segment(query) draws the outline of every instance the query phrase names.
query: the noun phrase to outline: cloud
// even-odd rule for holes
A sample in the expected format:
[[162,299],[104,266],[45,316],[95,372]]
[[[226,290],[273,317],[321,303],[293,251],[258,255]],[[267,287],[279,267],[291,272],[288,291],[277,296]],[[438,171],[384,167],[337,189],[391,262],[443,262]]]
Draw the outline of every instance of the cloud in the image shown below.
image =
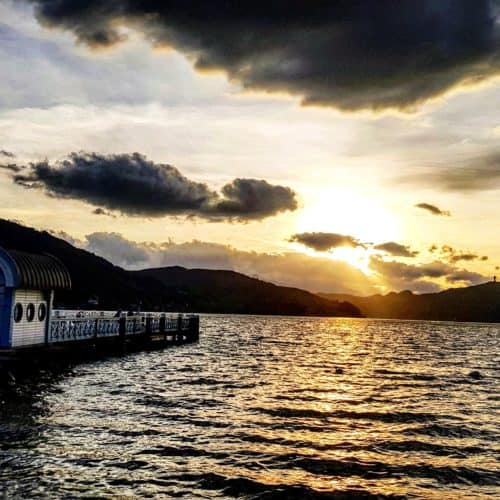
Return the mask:
[[276,214],[282,211],[289,210],[295,210],[298,206],[295,193],[290,188],[271,184],[264,180],[238,178],[223,187],[222,192],[223,198],[216,200],[205,209],[207,213],[215,217],[235,217],[241,219],[257,219]]
[[483,283],[487,278],[479,273],[469,271],[465,270],[459,270],[452,273],[447,276],[447,281],[454,283],[457,282],[463,282],[467,283],[471,285]]
[[99,207],[95,209],[91,212],[95,215],[101,215],[105,216],[116,217],[114,214],[100,207]]
[[317,251],[326,251],[341,247],[350,247],[354,248],[359,247],[365,247],[365,245],[352,236],[334,233],[316,232],[305,232],[292,235],[288,241],[291,242],[296,242],[313,249]]
[[45,161],[31,164],[26,170],[13,176],[15,182],[27,188],[43,189],[53,197],[83,200],[101,209],[105,208],[133,216],[159,217],[167,215],[179,215],[196,216],[214,220],[246,221],[262,219],[289,210],[293,211],[298,207],[296,195],[290,188],[271,184],[263,180],[238,178],[223,187],[220,194],[210,189],[206,184],[190,180],[171,165],[154,163],[138,153],[109,155],[81,152],[70,154],[68,158],[53,165]]
[[312,292],[328,292],[349,293],[357,295],[368,295],[379,291],[381,287],[397,291],[409,289],[419,293],[440,291],[443,285],[437,282],[464,285],[476,284],[487,280],[484,276],[457,267],[453,265],[435,261],[418,265],[410,265],[396,261],[387,261],[377,256],[371,256],[369,265],[374,275],[368,276],[348,263],[327,257],[312,256],[296,252],[270,253],[240,250],[228,245],[195,240],[182,243],[176,243],[170,239],[159,243],[131,241],[119,233],[107,232],[97,232],[89,234],[82,240],[78,240],[63,232],[51,232],[56,236],[60,237],[79,247],[83,248],[107,259],[116,265],[129,269],[139,269],[178,265],[188,268],[197,268],[231,270],[278,284],[306,289]]
[[415,280],[423,278],[440,278],[445,276],[454,271],[454,268],[448,264],[436,261],[430,263],[414,265],[404,263],[396,261],[386,261],[377,257],[371,257],[370,266],[375,270],[386,276],[397,276],[401,279],[407,281]]
[[127,240],[117,233],[97,232],[87,236],[84,245],[87,249],[112,261],[112,262],[125,268],[147,265],[149,258],[148,248]]
[[327,258],[310,256],[296,252],[277,253],[277,254],[238,250],[232,246],[195,240],[183,243],[175,243],[170,240],[160,243],[144,242],[140,243],[129,240],[117,233],[98,232],[87,235],[84,241],[78,242],[79,246],[105,258],[117,265],[130,269],[136,269],[177,265],[189,268],[199,268],[232,270],[278,284],[306,289],[313,292],[324,291],[337,291],[341,293],[368,294],[376,291],[370,279],[359,270],[344,262]]
[[435,172],[430,175],[429,181],[435,183],[440,186],[445,190],[466,192],[467,191],[480,191],[500,189],[500,153],[494,153],[475,159],[468,161],[466,166],[460,165],[454,168],[448,168]]
[[406,246],[395,242],[388,242],[376,245],[369,243],[360,242],[359,239],[352,236],[334,233],[316,232],[305,232],[292,235],[288,241],[298,243],[318,251],[327,251],[342,247],[347,247],[356,248],[360,247],[365,249],[370,247],[374,249],[394,256],[407,257],[416,257],[419,252],[411,250],[410,246]]
[[404,176],[399,178],[398,182],[410,183],[433,186],[445,191],[462,192],[469,192],[495,190],[500,189],[500,152],[493,152],[479,157],[471,158],[457,162],[453,167],[446,167],[438,166],[419,174]]
[[24,168],[15,164],[0,164],[0,169],[6,170],[11,172],[18,173],[22,171],[23,169]]
[[[46,232],[53,236],[64,240],[74,246],[82,248],[84,247],[86,242],[83,240],[74,237],[65,231],[61,230],[55,230],[50,229],[46,230]],[[20,222],[21,226],[24,223]]]
[[468,261],[473,261],[479,259],[479,256],[475,254],[469,253],[460,253],[462,254],[457,254],[450,257],[451,262]]
[[442,210],[441,209],[434,205],[426,203],[420,203],[415,205],[418,208],[425,210],[434,215],[443,216],[451,216],[451,212]]
[[399,244],[395,242],[387,242],[372,247],[376,250],[382,251],[393,256],[406,257],[416,257],[419,252],[417,251],[412,251],[410,247],[405,245]]
[[488,280],[486,277],[480,274],[461,269],[451,264],[436,261],[413,265],[404,263],[397,261],[388,261],[376,256],[371,256],[369,266],[389,288],[398,291],[408,289],[423,293],[428,293],[441,290],[442,286],[434,280],[438,280],[454,284],[458,282],[466,286],[474,285]]
[[4,150],[0,150],[0,156],[6,157],[9,158],[14,158],[15,156],[15,154],[11,152]]
[[154,47],[173,47],[182,52],[201,70],[223,70],[230,79],[240,83],[246,88],[275,92],[284,92],[301,97],[303,104],[325,105],[349,110],[394,108],[409,109],[458,85],[481,82],[498,74],[500,66],[499,29],[496,20],[498,0],[432,0],[391,2],[374,0],[362,2],[253,2],[188,2],[177,0],[166,2],[145,2],[141,0],[86,2],[70,0],[25,0],[34,4],[37,17],[42,24],[72,32],[78,41],[94,48],[111,47],[127,39],[127,28],[140,32]]
[[430,248],[431,253],[439,251],[440,257],[445,260],[451,263],[454,263],[462,261],[469,262],[478,260],[483,261],[487,261],[489,257],[485,255],[481,256],[475,253],[471,252],[466,252],[458,250],[453,247],[449,245],[442,245],[439,249],[436,245],[432,245]]

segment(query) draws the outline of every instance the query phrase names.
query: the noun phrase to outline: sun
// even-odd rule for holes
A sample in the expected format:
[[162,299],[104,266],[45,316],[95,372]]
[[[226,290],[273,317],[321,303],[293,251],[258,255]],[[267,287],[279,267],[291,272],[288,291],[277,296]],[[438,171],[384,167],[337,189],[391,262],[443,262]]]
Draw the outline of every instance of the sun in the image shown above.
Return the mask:
[[[362,243],[368,244],[399,240],[400,233],[398,217],[387,209],[379,200],[350,190],[340,189],[328,189],[321,192],[315,199],[308,202],[298,216],[296,223],[297,232],[329,232],[349,235],[356,238]],[[342,260],[364,271],[369,272],[368,266],[369,258],[372,252],[369,248],[357,247],[359,248],[342,247],[329,252],[332,258]]]

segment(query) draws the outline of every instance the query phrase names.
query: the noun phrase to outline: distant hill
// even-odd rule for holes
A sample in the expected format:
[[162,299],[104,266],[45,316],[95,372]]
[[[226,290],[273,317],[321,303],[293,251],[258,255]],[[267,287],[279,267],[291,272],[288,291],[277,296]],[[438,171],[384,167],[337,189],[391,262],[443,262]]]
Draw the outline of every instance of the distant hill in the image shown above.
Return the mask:
[[73,290],[59,292],[56,297],[57,305],[69,307],[82,307],[91,297],[98,297],[99,302],[98,309],[126,309],[141,302],[143,310],[187,311],[233,313],[302,315],[341,316],[360,316],[359,310],[351,304],[328,299],[299,289],[279,286],[249,277],[237,272],[169,267],[136,271],[127,271],[89,252],[75,247],[63,240],[55,237],[46,232],[41,232],[0,218],[0,245],[6,249],[15,249],[33,253],[49,253],[60,259],[68,268],[72,277]]
[[348,301],[358,307],[364,316],[380,318],[415,319],[454,321],[500,322],[500,283],[489,282],[475,286],[450,289],[442,292],[416,295],[409,291],[398,293],[392,292],[386,295],[376,295],[365,297],[341,294],[319,294],[325,298],[336,300]]
[[279,286],[232,271],[197,269],[187,269],[179,267],[166,267],[133,272],[131,273],[142,278],[153,278],[160,281],[165,287],[168,296],[184,297],[186,307],[195,307],[197,311],[214,311],[226,313],[235,312],[242,312],[256,314],[314,315],[343,316],[360,316],[359,310],[351,304],[344,301],[329,300],[301,289]]

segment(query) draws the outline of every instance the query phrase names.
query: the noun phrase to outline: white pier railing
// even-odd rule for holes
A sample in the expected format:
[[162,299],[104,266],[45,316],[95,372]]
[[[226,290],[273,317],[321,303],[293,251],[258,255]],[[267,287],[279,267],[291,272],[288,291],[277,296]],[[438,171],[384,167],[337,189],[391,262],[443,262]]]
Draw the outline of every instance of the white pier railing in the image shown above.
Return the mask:
[[118,316],[103,312],[88,313],[84,317],[80,313],[61,311],[55,311],[50,320],[47,343],[55,343],[85,340],[108,337],[124,337],[142,334],[149,335],[178,335],[186,334],[197,335],[199,328],[199,317],[195,315],[170,315],[163,313],[144,313],[131,316],[122,315]]

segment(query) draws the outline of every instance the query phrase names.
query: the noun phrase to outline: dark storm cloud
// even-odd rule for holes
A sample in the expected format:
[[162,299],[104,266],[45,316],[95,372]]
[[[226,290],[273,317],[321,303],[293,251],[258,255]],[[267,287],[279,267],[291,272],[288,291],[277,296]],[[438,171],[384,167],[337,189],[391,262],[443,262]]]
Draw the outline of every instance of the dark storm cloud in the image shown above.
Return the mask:
[[446,211],[442,210],[436,206],[431,204],[425,203],[420,203],[416,205],[414,205],[418,208],[425,210],[434,215],[443,216],[449,216],[452,214],[448,211]]
[[305,104],[327,105],[349,110],[393,108],[410,108],[461,83],[476,83],[498,74],[500,67],[499,31],[495,19],[498,14],[499,0],[367,0],[360,2],[348,0],[305,2],[279,0],[268,2],[215,0],[211,2],[176,0],[165,2],[150,0],[25,0],[34,4],[37,17],[44,25],[71,31],[79,41],[95,48],[112,46],[127,38],[121,25],[140,31],[153,46],[172,46],[186,54],[198,69],[223,69],[229,77],[248,88],[299,95]]
[[298,207],[295,193],[287,187],[272,185],[263,180],[249,179],[237,179],[223,187],[220,194],[210,189],[206,184],[193,181],[187,178],[171,165],[154,163],[138,153],[130,154],[105,155],[84,152],[71,154],[67,159],[52,165],[46,161],[31,164],[26,170],[13,176],[15,182],[27,188],[44,189],[49,195],[59,198],[79,199],[97,206],[97,211],[106,209],[115,210],[128,215],[158,217],[168,215],[186,215],[197,216],[215,220],[220,219],[243,221],[261,219],[288,210],[294,210]]
[[46,189],[48,193],[56,197],[79,199],[84,200],[92,204],[134,215],[160,216],[168,212],[179,213],[188,210],[198,210],[215,195],[206,185],[190,181],[175,168],[169,165],[155,164],[138,153],[106,156],[94,153],[73,153],[66,159],[53,166],[46,161],[32,164],[29,172],[13,177],[17,183]]
[[395,242],[387,242],[382,244],[376,245],[372,248],[384,252],[393,256],[408,257],[416,257],[419,252],[417,251],[412,251],[410,247],[405,245],[399,244]]
[[317,251],[326,251],[341,247],[365,247],[365,245],[352,236],[334,233],[316,232],[305,232],[292,235],[288,241],[292,242],[296,242],[313,249]]

